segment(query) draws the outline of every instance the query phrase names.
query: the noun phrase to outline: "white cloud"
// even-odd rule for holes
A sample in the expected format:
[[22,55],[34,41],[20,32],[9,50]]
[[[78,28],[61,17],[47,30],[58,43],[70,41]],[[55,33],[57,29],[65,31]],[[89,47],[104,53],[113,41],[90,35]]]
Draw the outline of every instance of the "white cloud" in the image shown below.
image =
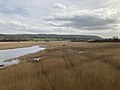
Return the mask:
[[7,21],[9,20],[5,21],[7,20],[1,20],[0,18],[0,25],[10,26],[23,27],[28,27],[28,25],[20,22],[14,21]]
[[73,5],[75,6],[70,6],[69,8],[69,6],[60,11],[60,9],[57,13],[57,11],[52,13],[52,15],[45,19],[49,24],[57,27],[70,27],[74,29],[85,30],[110,30],[110,29],[112,30],[117,27],[118,23],[120,23],[120,20],[118,14],[119,12],[116,10],[112,8],[107,8],[91,9],[81,9],[77,6]]
[[[44,33],[70,34],[89,34],[93,35],[93,34],[97,35],[101,35],[105,36],[107,35],[112,36],[113,34],[120,35],[120,10],[120,0],[73,0],[1,0],[0,3],[0,33]],[[44,19],[43,17],[48,17]]]
[[60,3],[56,3],[56,5],[55,3],[53,7],[56,9],[66,9],[66,6]]

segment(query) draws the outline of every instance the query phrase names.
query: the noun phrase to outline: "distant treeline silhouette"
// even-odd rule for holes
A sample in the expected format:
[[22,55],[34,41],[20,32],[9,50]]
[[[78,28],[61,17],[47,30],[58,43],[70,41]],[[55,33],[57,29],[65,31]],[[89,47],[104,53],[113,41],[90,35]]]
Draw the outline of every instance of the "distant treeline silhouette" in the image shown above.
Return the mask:
[[103,39],[99,40],[101,39],[98,40],[98,39],[89,40],[89,42],[120,42],[120,39],[116,36],[112,37],[114,38]]
[[27,41],[34,40],[38,41],[42,39],[42,40],[46,41],[53,40],[51,39],[61,41],[66,41],[66,40],[75,42],[78,41],[87,41],[93,39],[101,40],[102,38],[98,36],[84,35],[63,35],[49,34],[0,34],[0,41],[8,42],[9,41]]

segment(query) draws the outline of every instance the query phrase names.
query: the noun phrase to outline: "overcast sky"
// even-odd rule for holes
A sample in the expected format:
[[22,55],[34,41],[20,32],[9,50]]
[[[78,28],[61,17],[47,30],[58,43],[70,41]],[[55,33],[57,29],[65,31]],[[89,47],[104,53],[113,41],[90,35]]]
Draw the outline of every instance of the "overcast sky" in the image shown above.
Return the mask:
[[0,33],[3,34],[70,34],[89,35],[96,35],[104,37],[120,36],[120,0],[0,0]]

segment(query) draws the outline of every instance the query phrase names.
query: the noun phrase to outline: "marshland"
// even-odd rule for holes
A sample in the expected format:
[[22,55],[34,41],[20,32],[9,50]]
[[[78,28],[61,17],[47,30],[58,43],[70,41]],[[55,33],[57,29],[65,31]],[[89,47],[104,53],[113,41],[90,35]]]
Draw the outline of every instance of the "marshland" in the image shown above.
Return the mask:
[[0,90],[120,90],[120,0],[0,0]]
[[[47,42],[42,41],[44,42],[0,42],[0,50],[12,49],[19,48],[28,47],[38,45],[36,46],[42,45],[46,48],[45,50],[37,52],[37,53],[30,54],[19,57],[16,59],[19,59],[21,63],[8,67],[1,69],[0,70],[0,90],[120,90],[120,43],[97,43],[77,42],[60,42],[55,41]],[[41,60],[34,60],[36,59],[40,58],[39,59]]]

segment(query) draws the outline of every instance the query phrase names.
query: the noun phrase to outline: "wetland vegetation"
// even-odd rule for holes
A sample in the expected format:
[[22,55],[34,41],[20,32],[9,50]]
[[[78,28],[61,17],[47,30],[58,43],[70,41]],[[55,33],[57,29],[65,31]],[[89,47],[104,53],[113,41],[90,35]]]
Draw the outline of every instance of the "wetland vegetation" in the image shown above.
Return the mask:
[[[16,42],[12,42],[6,43],[8,42],[4,43],[0,43],[0,49],[12,48],[21,47],[25,47],[35,45],[47,45],[47,49],[41,52],[40,52],[33,54],[26,55],[18,58],[23,63],[3,69],[0,70],[0,90],[119,90],[120,88],[120,43],[98,43],[68,42],[19,42],[21,43]],[[30,61],[36,59],[34,58],[39,58],[42,57],[40,61],[34,62]],[[82,51],[85,51],[82,53],[78,53]]]

